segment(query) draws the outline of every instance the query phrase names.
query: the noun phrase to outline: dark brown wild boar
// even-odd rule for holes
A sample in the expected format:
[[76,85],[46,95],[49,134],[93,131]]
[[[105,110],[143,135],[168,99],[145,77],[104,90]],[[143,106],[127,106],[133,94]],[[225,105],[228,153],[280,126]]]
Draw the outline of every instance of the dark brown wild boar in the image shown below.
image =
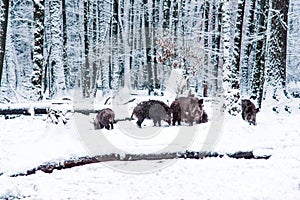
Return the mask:
[[172,122],[172,124],[174,127],[177,121],[178,125],[181,125],[181,107],[178,99],[176,98],[172,103],[170,107],[170,108],[172,112],[173,117]]
[[193,122],[200,123],[201,123],[203,114],[203,99],[199,99],[196,97],[179,97],[178,100],[181,110],[181,120],[184,120],[187,121],[192,127],[193,123]]
[[242,116],[243,120],[244,120],[248,121],[250,125],[252,125],[250,124],[256,125],[256,114],[259,110],[259,109],[255,107],[255,106],[251,101],[247,99],[243,99],[242,102]]
[[101,129],[105,127],[107,130],[115,128],[113,127],[113,123],[115,122],[115,115],[111,108],[106,108],[101,110],[97,113],[96,118],[94,121],[94,125],[95,129]]
[[138,120],[136,122],[139,128],[140,127],[141,129],[141,124],[143,123],[144,119],[152,119],[155,127],[158,122],[159,127],[160,125],[161,127],[161,120],[163,120],[167,122],[170,126],[171,120],[171,112],[169,106],[164,103],[164,102],[156,100],[151,100],[147,101],[144,101],[139,103],[134,109],[132,113],[131,118],[134,116],[136,116]]

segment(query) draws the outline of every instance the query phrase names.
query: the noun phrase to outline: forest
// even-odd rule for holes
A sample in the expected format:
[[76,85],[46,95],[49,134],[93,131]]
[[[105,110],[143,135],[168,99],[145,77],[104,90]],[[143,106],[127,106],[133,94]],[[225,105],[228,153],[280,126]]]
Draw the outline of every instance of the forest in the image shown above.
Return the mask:
[[166,200],[181,199],[239,200],[244,199],[299,199],[300,185],[300,20],[300,0],[0,0],[0,195],[0,199],[129,199],[162,199]]
[[172,70],[181,69],[186,85],[180,90],[191,90],[200,96],[208,96],[213,97],[219,94],[238,93],[238,97],[246,97],[252,99],[260,108],[263,99],[269,96],[273,99],[289,98],[288,84],[300,82],[300,69],[299,60],[300,54],[299,29],[300,3],[295,0],[132,0],[113,0],[109,1],[95,0],[0,0],[0,81],[1,87],[0,102],[34,102],[70,94],[70,91],[79,90],[83,98],[95,98],[98,91],[104,96],[116,92],[122,88],[133,90],[164,91]]

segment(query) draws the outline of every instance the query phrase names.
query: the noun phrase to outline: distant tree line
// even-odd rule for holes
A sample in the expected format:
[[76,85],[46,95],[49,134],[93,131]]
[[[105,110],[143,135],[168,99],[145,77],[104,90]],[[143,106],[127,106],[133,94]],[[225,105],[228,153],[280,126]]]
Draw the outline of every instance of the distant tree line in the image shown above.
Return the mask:
[[[133,89],[156,89],[165,90],[168,78],[172,69],[179,68],[183,70],[183,75],[187,82],[187,90],[191,89],[202,95],[204,87],[208,91],[203,94],[213,96],[221,92],[226,94],[231,91],[237,91],[239,95],[252,98],[260,108],[263,97],[270,95],[275,99],[288,97],[286,85],[287,77],[287,63],[293,67],[297,66],[297,56],[288,49],[288,43],[292,44],[293,38],[288,38],[289,27],[292,35],[300,32],[296,26],[300,20],[296,18],[299,6],[295,0],[234,0],[125,0],[113,1],[91,0],[0,0],[0,73],[1,95],[16,101],[22,99],[37,101],[47,97],[53,98],[66,93],[70,90],[80,89],[84,98],[93,98],[99,90],[105,95],[112,91],[117,91],[124,86]],[[289,8],[293,14],[288,20]]]

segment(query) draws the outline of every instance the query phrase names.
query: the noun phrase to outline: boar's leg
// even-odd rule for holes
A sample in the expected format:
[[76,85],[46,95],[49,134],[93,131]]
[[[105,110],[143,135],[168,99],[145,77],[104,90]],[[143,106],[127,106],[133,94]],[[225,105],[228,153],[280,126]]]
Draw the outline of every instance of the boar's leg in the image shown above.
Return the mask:
[[158,120],[158,124],[160,128],[161,126],[161,120]]
[[173,126],[175,126],[177,120],[173,118],[172,123]]
[[154,126],[156,126],[158,123],[159,128],[161,125],[161,119],[154,118],[156,119],[153,119]]
[[137,124],[140,129],[141,127],[142,122],[143,124],[144,118],[139,118],[137,122],[135,123]]
[[245,120],[245,113],[246,112],[242,111],[242,119]]
[[177,121],[178,125],[181,125],[181,119],[173,119],[173,126],[177,125],[176,124]]
[[181,123],[181,119],[180,116],[181,114],[174,113],[176,114],[173,113],[172,125],[175,126],[177,121],[178,125],[182,124]]
[[187,116],[187,120],[190,126],[193,126],[193,117],[189,115]]
[[99,129],[99,124],[95,119],[94,122],[94,126],[95,130],[98,129]]
[[104,128],[104,125],[101,123],[99,123],[100,127],[100,129]]
[[208,121],[208,116],[206,112],[204,110],[203,112],[201,122],[202,123],[207,123]]
[[155,127],[157,123],[157,120],[153,119],[153,123]]
[[114,128],[113,123],[112,121],[110,124],[111,125],[111,129],[113,129]]

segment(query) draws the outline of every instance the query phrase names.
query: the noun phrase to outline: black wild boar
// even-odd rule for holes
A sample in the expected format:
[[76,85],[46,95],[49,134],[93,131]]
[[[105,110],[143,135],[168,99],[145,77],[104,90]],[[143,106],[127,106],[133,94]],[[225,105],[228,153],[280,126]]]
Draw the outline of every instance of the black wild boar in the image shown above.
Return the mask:
[[181,123],[181,109],[180,104],[178,99],[176,98],[172,103],[170,107],[170,108],[172,112],[173,117],[172,122],[172,124],[174,127],[177,121],[178,125],[182,124]]
[[243,120],[244,120],[248,121],[250,125],[252,125],[250,124],[256,125],[256,114],[259,110],[259,109],[255,107],[255,106],[251,101],[247,99],[243,99],[242,102],[242,116]]
[[181,120],[186,120],[192,127],[194,120],[196,123],[200,123],[202,121],[203,111],[203,99],[199,99],[196,97],[179,97],[178,100],[181,110]]
[[101,110],[97,113],[96,118],[94,121],[94,125],[95,129],[101,129],[105,127],[107,130],[112,129],[113,129],[113,124],[115,121],[115,115],[111,108],[106,108]]
[[148,101],[144,101],[139,103],[134,109],[132,113],[131,118],[132,118],[134,114],[138,119],[137,124],[141,129],[141,124],[143,123],[144,119],[152,119],[155,127],[158,122],[159,127],[160,125],[161,127],[161,120],[162,120],[166,121],[170,126],[171,122],[171,112],[169,106],[164,103],[164,102],[156,100],[150,100]]

